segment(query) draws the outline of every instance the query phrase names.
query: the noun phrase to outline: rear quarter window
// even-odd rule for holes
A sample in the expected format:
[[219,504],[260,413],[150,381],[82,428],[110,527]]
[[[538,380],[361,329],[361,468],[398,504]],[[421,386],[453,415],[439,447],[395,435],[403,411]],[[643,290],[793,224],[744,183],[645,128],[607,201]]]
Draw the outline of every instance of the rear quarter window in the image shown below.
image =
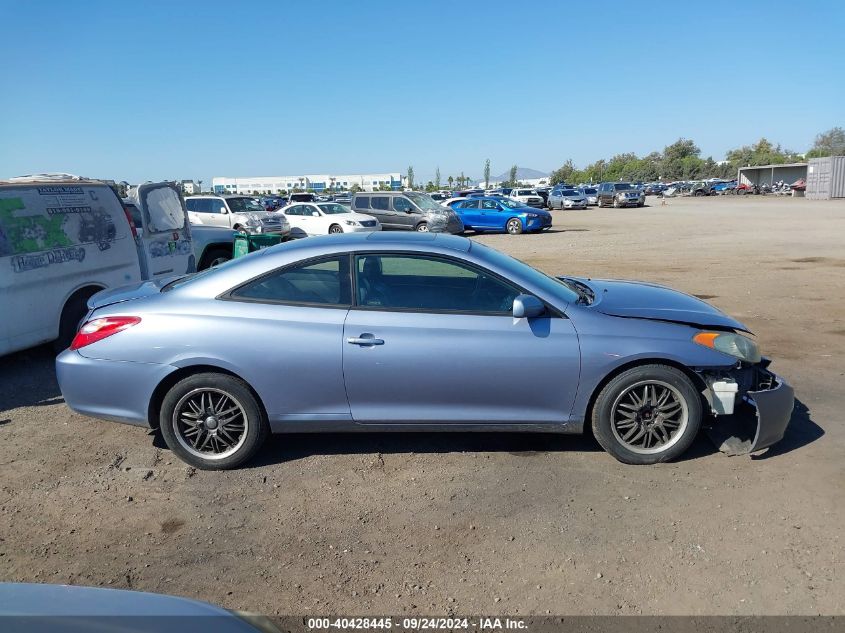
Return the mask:
[[356,208],[365,209],[370,209],[370,198],[367,196],[360,196],[355,198],[354,205]]

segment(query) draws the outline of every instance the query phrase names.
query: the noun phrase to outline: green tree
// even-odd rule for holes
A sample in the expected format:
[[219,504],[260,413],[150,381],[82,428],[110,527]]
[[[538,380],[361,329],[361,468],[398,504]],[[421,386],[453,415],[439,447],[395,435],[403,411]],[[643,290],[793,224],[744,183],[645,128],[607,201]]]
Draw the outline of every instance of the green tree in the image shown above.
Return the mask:
[[572,159],[568,159],[563,166],[551,173],[550,178],[550,183],[553,185],[570,182],[574,173],[576,172]]
[[408,187],[413,190],[414,188],[414,171],[413,166],[409,166],[407,170],[407,177]]
[[361,191],[361,187],[357,182],[350,187],[350,193],[356,193]]
[[490,180],[491,164],[489,158],[485,160],[484,169],[483,174],[484,172],[485,189],[489,189],[490,184]]
[[441,187],[441,175],[440,171],[439,166],[437,166],[435,175],[435,179],[434,184],[436,189],[440,189]]
[[430,181],[427,182],[425,187],[425,191],[429,193],[433,192],[436,190],[435,183],[430,180]]
[[820,133],[815,138],[814,145],[806,155],[809,158],[845,155],[845,130],[841,127],[835,127],[827,131]]
[[517,186],[517,178],[518,168],[515,163],[510,169],[509,173],[508,186]]
[[452,176],[451,175],[447,178],[447,182],[449,183],[449,188],[452,189],[454,180]]

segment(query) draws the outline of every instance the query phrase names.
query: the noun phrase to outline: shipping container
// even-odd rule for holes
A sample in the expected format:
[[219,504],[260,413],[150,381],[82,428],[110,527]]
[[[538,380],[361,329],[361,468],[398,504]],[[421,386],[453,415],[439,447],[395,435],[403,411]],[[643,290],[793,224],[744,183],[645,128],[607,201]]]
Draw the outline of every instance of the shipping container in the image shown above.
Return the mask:
[[836,198],[845,198],[845,156],[832,156],[834,157],[814,158],[809,160],[806,185],[806,197],[810,199],[822,200]]

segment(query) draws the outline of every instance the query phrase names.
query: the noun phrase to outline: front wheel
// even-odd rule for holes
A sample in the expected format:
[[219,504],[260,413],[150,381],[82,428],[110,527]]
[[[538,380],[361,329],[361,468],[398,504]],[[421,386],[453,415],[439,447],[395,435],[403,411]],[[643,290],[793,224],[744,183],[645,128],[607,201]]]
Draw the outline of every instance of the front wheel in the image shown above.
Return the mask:
[[427,224],[428,223],[422,222],[415,227],[416,232],[429,232],[429,228]]
[[599,208],[603,208],[603,206],[601,198],[597,198],[596,205]]
[[507,221],[506,228],[507,232],[512,235],[517,235],[522,233],[523,229],[522,222],[517,218],[513,218]]
[[230,375],[215,373],[202,373],[187,377],[172,387],[163,400],[160,412],[160,426],[163,437],[168,446],[180,459],[197,468],[207,470],[220,470],[236,468],[253,457],[261,447],[269,434],[269,425],[255,397],[245,383]]
[[620,206],[618,199],[614,198],[614,199],[612,204],[613,208],[618,209]]
[[594,404],[592,415],[592,427],[595,438],[604,449],[619,461],[628,464],[652,464],[674,459],[687,450],[700,429],[702,414],[701,398],[693,383],[682,371],[666,365],[654,364],[632,368],[613,378],[600,392]]
[[328,233],[331,234],[338,234],[343,233],[343,230],[341,226],[336,224],[334,224],[329,227]]

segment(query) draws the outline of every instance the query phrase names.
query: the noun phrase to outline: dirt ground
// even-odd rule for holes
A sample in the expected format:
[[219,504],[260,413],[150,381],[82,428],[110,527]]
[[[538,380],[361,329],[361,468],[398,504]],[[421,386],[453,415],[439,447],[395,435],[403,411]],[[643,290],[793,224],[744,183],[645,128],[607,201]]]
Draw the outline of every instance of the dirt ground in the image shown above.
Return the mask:
[[554,233],[520,236],[490,235],[478,239],[553,273],[642,279],[667,284],[704,298],[750,325],[776,370],[793,382],[799,401],[785,440],[759,457],[726,457],[701,436],[683,461],[648,467],[624,466],[599,450],[591,440],[573,436],[457,435],[277,436],[250,467],[234,472],[195,472],[178,461],[159,439],[139,428],[90,419],[70,412],[57,389],[49,350],[41,348],[0,359],[0,580],[100,585],[176,594],[270,614],[817,614],[845,614],[845,388],[845,201],[724,197],[654,201],[642,209],[555,212]]

